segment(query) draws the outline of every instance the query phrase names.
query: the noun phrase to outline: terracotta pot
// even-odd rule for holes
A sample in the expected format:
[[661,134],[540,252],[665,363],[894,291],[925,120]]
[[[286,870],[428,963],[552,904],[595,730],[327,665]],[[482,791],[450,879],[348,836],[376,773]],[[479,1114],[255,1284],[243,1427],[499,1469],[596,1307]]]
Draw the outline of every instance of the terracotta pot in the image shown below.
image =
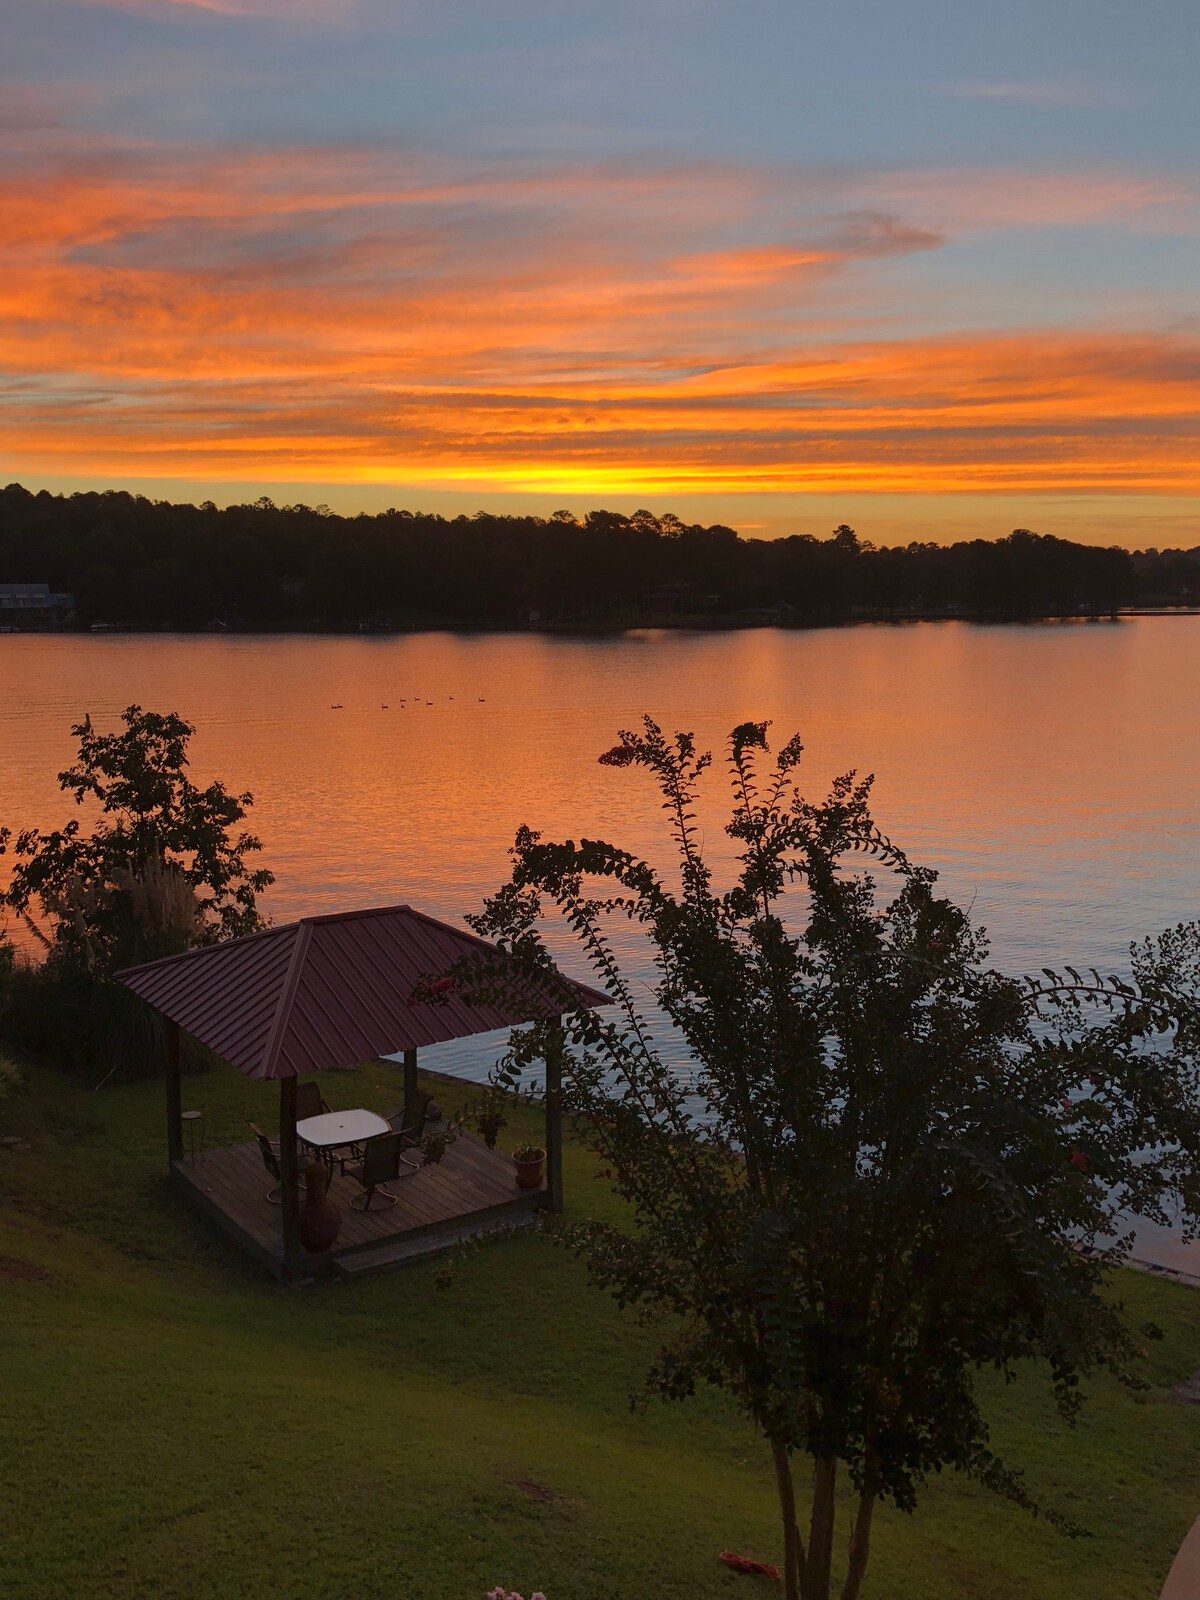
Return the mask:
[[514,1155],[513,1159],[516,1172],[516,1182],[518,1187],[529,1190],[542,1186],[545,1163],[545,1152],[541,1151],[535,1160],[521,1161]]
[[330,1249],[339,1234],[342,1217],[340,1210],[331,1200],[326,1189],[326,1172],[318,1162],[308,1162],[304,1168],[306,1193],[299,1217],[299,1236],[304,1247],[311,1253],[320,1253]]

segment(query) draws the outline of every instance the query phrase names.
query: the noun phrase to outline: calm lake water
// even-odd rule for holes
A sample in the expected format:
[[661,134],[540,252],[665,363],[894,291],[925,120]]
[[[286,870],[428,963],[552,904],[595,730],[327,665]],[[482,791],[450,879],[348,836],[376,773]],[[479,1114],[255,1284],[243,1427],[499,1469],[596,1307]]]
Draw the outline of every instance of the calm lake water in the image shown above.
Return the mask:
[[[129,702],[178,711],[195,723],[193,775],[254,792],[253,823],[277,880],[265,906],[279,920],[324,910],[404,901],[454,921],[506,878],[506,850],[522,821],[553,837],[603,837],[667,863],[670,848],[645,774],[597,766],[596,756],[645,713],[718,749],[734,723],[771,718],[775,743],[799,730],[808,746],[801,783],[813,795],[848,767],[876,773],[877,820],[914,858],[940,868],[944,885],[990,932],[996,966],[1019,972],[1053,962],[1121,969],[1131,939],[1200,913],[1200,717],[1200,618],[1164,617],[1105,622],[982,627],[956,623],[723,633],[639,632],[610,638],[427,634],[398,637],[126,635],[0,637],[0,821],[55,826],[71,813],[53,777],[74,755],[69,726],[87,711],[105,728]],[[703,816],[709,849],[723,857],[724,769],[716,763]],[[458,1069],[485,1072],[495,1051],[457,1047]]]

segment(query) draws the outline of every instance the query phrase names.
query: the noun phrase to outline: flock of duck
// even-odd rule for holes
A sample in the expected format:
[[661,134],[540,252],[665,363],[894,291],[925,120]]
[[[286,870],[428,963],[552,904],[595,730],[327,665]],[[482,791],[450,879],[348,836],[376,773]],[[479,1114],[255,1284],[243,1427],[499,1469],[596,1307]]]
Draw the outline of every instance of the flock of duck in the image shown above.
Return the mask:
[[[428,700],[423,701],[418,697],[411,697],[411,704],[416,705],[424,704],[431,707],[435,702]],[[410,697],[402,697],[398,703],[401,709],[405,709],[409,703]],[[345,709],[343,702],[331,703],[330,709],[336,710]],[[381,703],[380,709],[390,709],[390,703]],[[486,703],[485,697],[478,697],[477,703]],[[449,701],[453,701],[456,697],[452,695],[447,697]]]

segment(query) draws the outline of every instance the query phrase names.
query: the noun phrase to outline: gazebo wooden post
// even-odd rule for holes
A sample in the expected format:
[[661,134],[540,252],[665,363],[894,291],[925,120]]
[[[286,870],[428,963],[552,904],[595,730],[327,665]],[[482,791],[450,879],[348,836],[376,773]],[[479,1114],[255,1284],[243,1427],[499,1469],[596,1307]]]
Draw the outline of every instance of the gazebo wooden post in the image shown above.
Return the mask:
[[166,1095],[167,1134],[169,1170],[173,1164],[183,1158],[182,1098],[181,1081],[181,1030],[179,1024],[165,1017],[165,1045],[164,1056]]
[[563,1211],[563,1176],[562,1165],[563,1145],[561,1080],[562,1058],[565,1047],[561,1023],[555,1023],[551,1030],[552,1037],[545,1056],[546,1077],[545,1094],[546,1130],[545,1138],[548,1208],[553,1214]]
[[298,1180],[296,1156],[296,1076],[288,1076],[280,1078],[280,1114],[279,1118],[280,1164],[282,1185],[281,1202],[283,1246],[283,1278],[288,1282],[297,1275],[301,1255],[298,1208]]
[[414,1049],[405,1049],[403,1064],[403,1088],[404,1102],[403,1123],[404,1127],[413,1127],[412,1113],[418,1092],[418,1068],[417,1063],[418,1051]]

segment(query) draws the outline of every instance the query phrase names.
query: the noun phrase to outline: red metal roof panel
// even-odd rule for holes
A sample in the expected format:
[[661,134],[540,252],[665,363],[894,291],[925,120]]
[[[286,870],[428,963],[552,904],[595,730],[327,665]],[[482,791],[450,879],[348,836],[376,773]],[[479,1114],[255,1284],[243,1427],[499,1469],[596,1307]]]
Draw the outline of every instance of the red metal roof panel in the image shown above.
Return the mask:
[[611,1003],[601,991],[565,978],[567,993],[559,999],[535,997],[513,1008],[471,1004],[453,990],[438,1004],[414,1003],[410,998],[420,981],[438,977],[466,958],[494,964],[500,958],[493,945],[404,905],[314,917],[235,940],[201,948],[117,974],[129,988],[249,1076],[257,1079],[293,1076],[519,1024],[579,1006],[596,1007]]

